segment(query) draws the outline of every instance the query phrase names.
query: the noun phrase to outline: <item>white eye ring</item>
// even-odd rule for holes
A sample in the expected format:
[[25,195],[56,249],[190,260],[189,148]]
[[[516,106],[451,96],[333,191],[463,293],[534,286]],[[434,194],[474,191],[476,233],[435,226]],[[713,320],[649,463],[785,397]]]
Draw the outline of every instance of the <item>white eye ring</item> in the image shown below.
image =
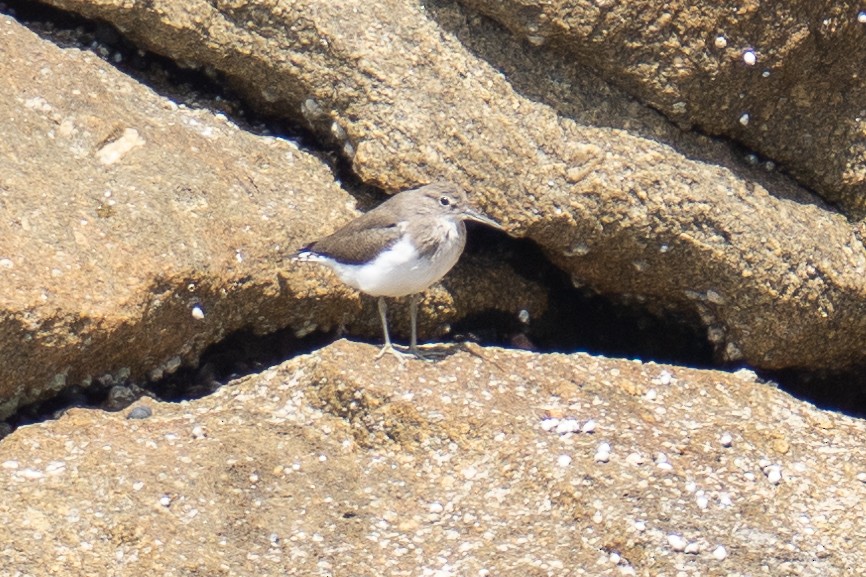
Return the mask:
[[449,206],[451,203],[450,199],[446,196],[443,196],[439,198],[440,205],[445,206]]

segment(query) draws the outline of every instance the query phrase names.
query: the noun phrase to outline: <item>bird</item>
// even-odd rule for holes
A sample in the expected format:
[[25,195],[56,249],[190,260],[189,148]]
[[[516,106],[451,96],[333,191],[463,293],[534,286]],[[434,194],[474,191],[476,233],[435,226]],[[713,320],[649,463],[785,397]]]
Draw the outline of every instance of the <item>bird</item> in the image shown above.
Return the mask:
[[[306,245],[293,255],[293,260],[319,263],[330,267],[343,283],[361,292],[378,298],[378,310],[383,330],[384,345],[375,358],[379,359],[387,352],[402,361],[405,355],[425,359],[417,345],[417,310],[421,293],[446,275],[457,262],[465,247],[467,235],[465,221],[478,222],[503,231],[502,225],[472,207],[464,190],[450,182],[435,182],[398,193],[375,208],[349,222],[329,235]],[[386,298],[394,298],[410,296],[411,339],[408,354],[394,348],[389,335]]]

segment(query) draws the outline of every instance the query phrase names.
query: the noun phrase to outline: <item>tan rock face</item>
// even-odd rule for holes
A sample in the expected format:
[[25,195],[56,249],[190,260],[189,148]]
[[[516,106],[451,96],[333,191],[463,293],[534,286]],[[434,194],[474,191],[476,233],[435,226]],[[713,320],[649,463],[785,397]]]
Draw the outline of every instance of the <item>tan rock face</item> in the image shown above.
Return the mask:
[[122,414],[75,409],[59,420],[17,430],[0,444],[0,531],[2,564],[27,574],[79,576],[115,571],[118,575],[260,575],[359,574],[358,567],[375,567],[378,575],[441,573],[455,575],[502,574],[647,575],[674,574],[685,566],[702,575],[755,574],[854,575],[866,561],[859,539],[863,525],[858,506],[866,496],[863,422],[817,410],[755,380],[750,372],[734,374],[572,355],[541,355],[475,348],[459,351],[436,364],[413,362],[402,368],[391,358],[372,363],[377,347],[341,342],[227,386],[208,398],[180,405],[140,401],[154,409],[151,419],[127,421]]
[[[257,107],[304,120],[341,148],[362,180],[395,190],[412,183],[445,177],[454,179],[484,199],[480,204],[517,234],[532,238],[577,281],[609,294],[634,296],[656,305],[678,307],[700,315],[721,358],[773,369],[788,367],[839,368],[863,362],[866,250],[847,220],[783,179],[753,179],[740,163],[699,160],[637,133],[582,124],[582,119],[516,92],[508,77],[469,50],[435,21],[425,7],[412,1],[259,3],[156,2],[145,5],[114,1],[53,0],[52,4],[110,21],[140,44],[180,61],[219,68]],[[719,89],[737,93],[742,84],[732,81]],[[853,167],[853,155],[840,162]],[[457,16],[447,13],[452,30]],[[683,150],[694,150],[691,137]],[[783,125],[781,112],[773,125]]]
[[[223,116],[178,105],[155,94],[88,52],[60,48],[35,36],[7,17],[0,22],[4,54],[0,67],[0,116],[0,201],[5,215],[0,225],[0,274],[4,288],[0,297],[0,418],[24,403],[49,396],[68,385],[158,378],[197,358],[206,347],[241,329],[263,334],[288,326],[300,335],[349,323],[359,315],[358,297],[319,267],[291,265],[286,258],[293,250],[355,215],[353,198],[337,186],[328,167],[287,140],[254,136],[238,128]],[[425,336],[441,323],[481,306],[513,312],[525,307],[537,314],[544,309],[545,293],[530,283],[517,293],[513,272],[502,266],[491,278],[502,284],[499,289],[482,279],[469,298],[454,299],[446,290],[437,301],[443,309],[435,322],[425,319]],[[457,288],[468,284],[458,277],[452,281]],[[377,327],[360,331],[378,336]]]
[[736,6],[714,2],[633,2],[604,5],[558,1],[511,0],[503,2],[462,1],[499,21],[521,37],[553,54],[561,53],[585,63],[610,82],[621,87],[683,126],[698,126],[705,132],[730,137],[780,164],[827,199],[838,202],[858,216],[866,211],[866,116],[863,109],[866,96],[863,59],[851,56],[862,47],[866,15],[861,2],[835,2],[831,5],[802,1],[773,4],[748,3]]

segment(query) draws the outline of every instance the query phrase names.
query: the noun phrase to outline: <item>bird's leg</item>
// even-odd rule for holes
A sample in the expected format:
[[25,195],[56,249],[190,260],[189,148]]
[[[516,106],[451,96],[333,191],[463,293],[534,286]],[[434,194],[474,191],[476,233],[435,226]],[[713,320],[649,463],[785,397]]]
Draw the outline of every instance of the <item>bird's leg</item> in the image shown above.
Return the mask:
[[431,360],[419,351],[417,345],[417,311],[419,302],[421,298],[419,293],[415,293],[410,296],[410,310],[411,330],[410,345],[409,349],[410,353],[423,360]]
[[399,351],[394,348],[391,342],[388,329],[387,316],[387,304],[384,297],[379,297],[378,302],[378,308],[383,329],[384,337],[384,345],[375,358],[377,360],[387,353],[388,353],[394,356],[399,360],[401,364],[404,362],[404,357],[406,354]]

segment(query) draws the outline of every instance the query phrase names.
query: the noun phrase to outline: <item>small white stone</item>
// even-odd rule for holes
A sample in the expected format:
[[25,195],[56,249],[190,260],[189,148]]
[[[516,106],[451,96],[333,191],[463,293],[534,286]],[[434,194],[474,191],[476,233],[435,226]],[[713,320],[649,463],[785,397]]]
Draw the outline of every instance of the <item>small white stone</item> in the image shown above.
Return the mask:
[[5,469],[18,469],[19,467],[19,462],[15,460],[7,460],[9,461],[4,461],[1,466]]
[[866,11],[862,11],[858,13],[857,20],[859,23],[866,24]]
[[661,385],[669,385],[672,381],[672,377],[671,373],[664,369],[659,375],[658,379]]
[[691,542],[685,547],[684,552],[690,554],[696,555],[701,552],[701,547],[700,543],[696,542]]
[[646,530],[646,524],[643,520],[639,520],[634,522],[634,527],[637,531],[642,532]]
[[749,114],[748,113],[744,113],[738,118],[739,123],[743,126],[747,126],[749,124],[750,118]]
[[720,545],[713,550],[712,555],[715,559],[719,561],[723,561],[727,556],[727,552],[724,546]]
[[621,562],[622,559],[620,554],[614,551],[615,552],[611,552],[609,556],[609,560],[612,564],[617,565]]
[[205,434],[203,428],[199,425],[195,425],[197,426],[194,426],[191,432],[193,438],[198,439],[200,439],[205,438]]
[[626,456],[626,462],[632,465],[638,466],[642,465],[645,461],[644,457],[640,454],[636,452],[633,452]]
[[172,501],[171,497],[167,495],[163,495],[160,499],[159,501],[161,505],[165,507],[169,507],[170,506]]
[[650,389],[648,390],[647,390],[644,396],[648,401],[654,401],[657,399],[658,395],[657,391],[654,389]]
[[724,49],[727,45],[727,41],[725,37],[720,35],[715,38],[714,43],[715,47],[719,49]]
[[599,444],[594,458],[595,461],[605,463],[609,461],[610,457],[610,451],[611,449],[609,444],[605,442]]
[[193,318],[197,320],[201,320],[205,318],[205,313],[200,305],[194,305],[191,312]]
[[770,483],[775,485],[780,483],[782,479],[782,475],[781,468],[777,466],[773,466],[768,469],[767,474],[767,478]]
[[572,461],[572,458],[568,455],[564,455],[564,454],[559,456],[557,460],[557,464],[561,467],[566,467],[570,465]]
[[689,543],[681,536],[676,534],[670,534],[666,537],[669,544],[674,551],[681,552],[685,550]]
[[[861,472],[856,475],[856,479],[862,483],[866,483],[866,472]],[[5,462],[4,465],[5,467]]]
[[556,418],[548,418],[541,421],[541,427],[543,430],[548,432],[556,428],[559,424],[560,420]]
[[563,434],[572,433],[580,430],[580,424],[577,420],[568,418],[570,419],[564,419],[560,421],[555,430],[559,434]]
[[588,434],[595,432],[597,425],[594,420],[589,420],[582,426],[581,431]]
[[731,447],[733,442],[733,439],[730,433],[723,433],[720,438],[720,443],[725,447]]
[[706,496],[702,495],[698,495],[696,498],[696,504],[700,510],[706,510],[708,506],[709,502],[708,498]]
[[755,65],[757,61],[757,57],[754,51],[750,50],[745,50],[742,55],[744,63],[750,66]]
[[17,473],[23,478],[29,480],[35,480],[40,479],[44,477],[44,473],[39,470],[30,468],[26,468]]
[[140,481],[137,481],[133,483],[132,487],[135,492],[140,491],[144,486],[144,482]]
[[724,507],[728,507],[732,506],[732,502],[731,498],[729,494],[724,492],[719,494],[719,502],[720,506]]
[[428,509],[430,513],[434,513],[436,514],[444,512],[444,508],[441,503],[437,502],[434,502],[430,504],[429,509]]
[[518,320],[523,324],[528,324],[530,321],[530,313],[525,309],[521,309],[518,314]]

